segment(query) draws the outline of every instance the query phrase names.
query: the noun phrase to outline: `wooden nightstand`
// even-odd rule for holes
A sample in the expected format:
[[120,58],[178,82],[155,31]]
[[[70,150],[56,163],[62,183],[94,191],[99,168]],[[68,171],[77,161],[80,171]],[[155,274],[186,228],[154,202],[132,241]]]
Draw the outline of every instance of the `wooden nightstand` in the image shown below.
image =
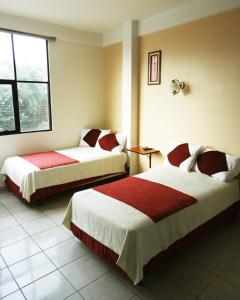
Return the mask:
[[137,147],[132,147],[126,150],[137,154],[143,155],[147,155],[147,156],[149,159],[149,168],[151,168],[151,156],[153,153],[157,153],[160,151],[152,148],[147,147],[135,146]]

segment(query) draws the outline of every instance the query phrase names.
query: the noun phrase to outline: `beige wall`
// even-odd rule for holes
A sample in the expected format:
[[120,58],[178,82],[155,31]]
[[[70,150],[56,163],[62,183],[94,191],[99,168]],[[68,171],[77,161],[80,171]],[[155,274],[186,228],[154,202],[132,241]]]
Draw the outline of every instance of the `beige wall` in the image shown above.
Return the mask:
[[80,44],[56,40],[56,43],[53,42],[50,48],[50,57],[52,97],[53,117],[53,133],[56,138],[53,147],[77,145],[79,141],[81,128],[86,128],[99,127],[103,126],[103,99],[102,95],[103,91],[102,57],[102,49],[100,48],[82,45]]
[[[240,8],[234,11],[207,18],[144,36],[140,38],[140,51],[139,104],[140,108],[139,121],[140,144],[157,148],[161,150],[166,148],[172,140],[181,140],[213,146],[221,150],[240,155],[240,141],[239,137],[240,125],[240,103],[238,93],[238,83],[240,76]],[[0,136],[0,166],[5,157],[20,153],[76,146],[79,139],[79,130],[83,127],[107,127],[117,131],[121,131],[122,73],[122,42],[103,48],[84,45],[76,41],[71,42],[57,38],[56,42],[50,42],[50,65],[53,126],[53,132],[23,134],[8,136]],[[162,50],[162,56],[161,85],[153,86],[147,86],[147,53],[158,49]],[[188,85],[185,95],[181,94],[174,96],[170,94],[169,87],[170,81],[175,78],[185,80]],[[140,162],[141,169],[147,168],[147,160],[145,156]],[[5,18],[10,27],[11,19]],[[18,23],[24,29],[24,21]],[[157,164],[158,157],[153,161],[153,165]],[[48,25],[48,35],[52,30]],[[36,23],[35,32],[38,27]]]
[[57,38],[56,42],[50,42],[49,47],[51,90],[53,131],[49,132],[20,134],[16,135],[0,136],[0,166],[2,166],[3,160],[8,156],[35,151],[42,151],[46,150],[78,146],[80,135],[80,129],[84,127],[103,127],[103,121],[103,49],[98,47],[85,45],[75,42],[64,41]]
[[[240,116],[239,86],[240,70],[240,9],[204,19],[145,36],[140,38],[140,124],[140,144],[154,147],[161,150],[166,148],[172,140],[179,140],[205,144],[233,154],[240,154]],[[161,75],[162,81],[160,85],[152,86],[147,86],[147,53],[156,50],[162,50],[162,62]],[[186,81],[188,86],[185,91],[185,95],[181,93],[175,96],[171,95],[169,88],[170,81],[175,78]],[[140,163],[142,169],[146,168],[146,159],[142,158]]]
[[121,133],[121,129],[122,97],[122,43],[119,43],[105,47],[104,46],[103,54],[104,76],[103,94],[104,102],[104,115],[105,127],[116,131]]

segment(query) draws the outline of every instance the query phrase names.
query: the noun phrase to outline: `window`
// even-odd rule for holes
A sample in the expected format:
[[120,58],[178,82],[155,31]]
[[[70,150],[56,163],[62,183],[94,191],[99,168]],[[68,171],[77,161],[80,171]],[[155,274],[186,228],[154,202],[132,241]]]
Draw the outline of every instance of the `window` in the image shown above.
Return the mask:
[[29,36],[18,34],[0,31],[0,135],[31,132],[44,131],[51,130],[50,88],[49,80],[48,53],[48,42],[46,39],[33,36]]

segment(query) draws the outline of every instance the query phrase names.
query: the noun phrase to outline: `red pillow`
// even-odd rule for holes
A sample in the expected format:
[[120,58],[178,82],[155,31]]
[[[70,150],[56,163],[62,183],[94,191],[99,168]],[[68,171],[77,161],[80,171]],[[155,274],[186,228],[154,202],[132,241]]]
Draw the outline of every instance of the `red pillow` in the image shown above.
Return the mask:
[[119,143],[116,138],[116,135],[112,133],[108,133],[110,134],[107,134],[100,138],[99,141],[98,141],[101,148],[108,151],[112,151],[115,147],[119,146]]
[[79,146],[95,147],[96,144],[101,133],[109,133],[110,131],[110,130],[92,129],[81,129],[80,143]]
[[182,169],[182,170],[189,171],[191,170],[195,162],[197,155],[203,148],[203,147],[204,146],[187,143],[184,143],[180,144],[176,144],[171,147],[171,151],[167,154],[167,162],[172,165],[173,165]]
[[226,154],[222,152],[218,151],[208,151],[203,153],[198,156],[196,164],[200,172],[206,174],[210,176],[216,173],[224,171],[228,171],[228,167],[226,158]]
[[222,152],[218,151],[214,149],[208,148],[202,153],[197,157],[196,163],[194,168],[196,172],[197,171],[213,177],[222,181],[229,181],[236,177],[240,171],[240,157],[239,157]]
[[95,147],[97,141],[100,134],[101,134],[101,130],[97,129],[91,129],[83,138],[83,139],[89,146],[94,147]]
[[191,157],[191,155],[189,151],[189,147],[188,143],[183,143],[185,144],[181,144],[176,147],[170,152],[168,153],[167,158],[168,156],[168,161],[173,165],[179,167],[181,163],[187,159],[187,158]]
[[107,151],[116,152],[121,152],[123,149],[126,141],[126,137],[125,135],[116,133],[117,134],[111,133],[106,133],[102,132],[100,136],[96,145],[96,147]]

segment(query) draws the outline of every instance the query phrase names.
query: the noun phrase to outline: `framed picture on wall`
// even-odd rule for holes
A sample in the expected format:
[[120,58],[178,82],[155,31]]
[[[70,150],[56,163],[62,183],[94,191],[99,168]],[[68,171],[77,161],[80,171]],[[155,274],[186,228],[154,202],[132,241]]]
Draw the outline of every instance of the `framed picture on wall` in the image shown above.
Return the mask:
[[161,52],[159,49],[158,51],[150,52],[148,54],[148,85],[153,85],[160,84],[161,80]]

